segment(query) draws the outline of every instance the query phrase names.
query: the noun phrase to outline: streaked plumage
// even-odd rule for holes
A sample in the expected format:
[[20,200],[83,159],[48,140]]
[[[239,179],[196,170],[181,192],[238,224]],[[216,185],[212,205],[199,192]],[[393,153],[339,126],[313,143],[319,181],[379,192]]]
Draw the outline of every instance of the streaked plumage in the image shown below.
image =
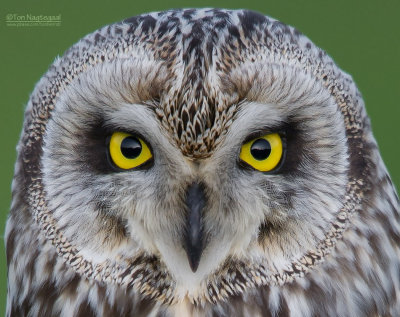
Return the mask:
[[[188,9],[146,14],[105,27],[83,38],[54,63],[38,83],[27,105],[13,184],[13,200],[6,230],[8,273],[8,316],[378,316],[396,316],[400,315],[399,292],[399,266],[400,250],[399,201],[372,134],[362,98],[350,76],[341,71],[327,55],[296,30],[277,21],[254,12],[207,9]],[[281,165],[271,174],[243,167],[239,159],[241,146],[259,132],[282,134],[285,150]],[[120,171],[111,165],[106,144],[113,132],[120,130],[136,135],[149,145],[154,156],[146,168]]]

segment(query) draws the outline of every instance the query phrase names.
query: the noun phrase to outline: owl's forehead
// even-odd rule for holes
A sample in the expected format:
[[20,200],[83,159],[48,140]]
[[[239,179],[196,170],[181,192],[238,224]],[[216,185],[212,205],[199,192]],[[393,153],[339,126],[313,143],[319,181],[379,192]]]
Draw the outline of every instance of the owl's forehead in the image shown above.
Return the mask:
[[[156,115],[185,156],[197,158],[208,157],[221,141],[228,130],[245,101],[259,101],[256,95],[266,95],[262,91],[269,86],[278,86],[273,80],[282,79],[283,75],[271,73],[270,79],[266,79],[265,74],[274,65],[279,65],[289,68],[296,64],[298,69],[313,72],[311,61],[318,67],[327,69],[326,56],[305,37],[294,29],[280,22],[255,12],[243,10],[193,9],[149,13],[130,18],[118,23],[104,27],[93,33],[88,35],[68,50],[62,59],[55,63],[48,73],[48,80],[55,85],[55,90],[62,87],[80,73],[84,73],[99,64],[112,64],[118,60],[135,60],[140,70],[134,76],[138,83],[133,94],[140,97],[134,101],[152,102]],[[126,76],[126,72],[120,72],[120,76]]]
[[130,25],[129,30],[134,36],[134,45],[140,46],[151,53],[156,61],[162,61],[163,71],[167,72],[167,80],[162,83],[156,93],[158,117],[176,142],[185,156],[198,158],[210,155],[234,119],[238,104],[245,98],[243,94],[243,87],[237,87],[241,84],[230,79],[232,70],[238,68],[250,58],[251,52],[267,41],[262,26],[267,21],[265,17],[257,13],[249,11],[229,11],[210,9],[196,10],[186,10],[161,12],[138,16],[124,21]]

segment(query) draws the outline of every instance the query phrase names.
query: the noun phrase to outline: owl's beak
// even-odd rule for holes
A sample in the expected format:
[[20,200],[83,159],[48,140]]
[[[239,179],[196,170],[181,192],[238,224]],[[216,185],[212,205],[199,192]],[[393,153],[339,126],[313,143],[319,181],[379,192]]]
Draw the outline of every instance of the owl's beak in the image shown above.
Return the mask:
[[184,248],[186,252],[190,266],[193,272],[196,272],[199,265],[200,259],[204,248],[202,218],[202,212],[206,202],[206,199],[204,191],[204,185],[197,183],[193,183],[187,188],[186,195],[187,216],[186,221],[186,228],[184,240]]

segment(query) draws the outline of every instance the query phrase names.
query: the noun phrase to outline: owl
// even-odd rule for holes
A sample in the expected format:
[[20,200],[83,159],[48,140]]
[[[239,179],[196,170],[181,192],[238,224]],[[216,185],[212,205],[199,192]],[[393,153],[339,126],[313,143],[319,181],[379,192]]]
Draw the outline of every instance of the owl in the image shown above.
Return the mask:
[[247,10],[185,9],[143,14],[102,28],[86,36],[57,59],[37,84],[27,105],[12,187],[13,198],[6,229],[8,276],[7,316],[288,316],[400,316],[400,218],[398,197],[378,150],[362,98],[351,77],[339,69],[328,55],[295,29],[271,18]]

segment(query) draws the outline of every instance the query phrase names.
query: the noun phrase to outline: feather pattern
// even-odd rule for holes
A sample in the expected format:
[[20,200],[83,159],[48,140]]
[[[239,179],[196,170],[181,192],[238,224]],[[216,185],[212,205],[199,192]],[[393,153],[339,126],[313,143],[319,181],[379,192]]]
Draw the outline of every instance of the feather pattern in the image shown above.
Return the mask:
[[[296,30],[273,19],[246,10],[186,9],[145,14],[107,26],[85,37],[59,57],[37,84],[27,105],[12,188],[13,200],[6,230],[8,274],[8,295],[7,316],[398,316],[400,312],[399,275],[400,243],[399,200],[376,145],[362,98],[351,77],[339,69],[329,56]],[[286,136],[286,158],[279,173],[268,175],[239,169],[235,156],[248,135],[276,129]],[[112,130],[126,130],[144,137],[153,146],[154,166],[147,170],[116,172],[109,165],[104,144]],[[192,182],[204,183],[204,215],[200,218],[205,245],[197,272],[190,269],[181,241],[185,234],[185,191]]]

